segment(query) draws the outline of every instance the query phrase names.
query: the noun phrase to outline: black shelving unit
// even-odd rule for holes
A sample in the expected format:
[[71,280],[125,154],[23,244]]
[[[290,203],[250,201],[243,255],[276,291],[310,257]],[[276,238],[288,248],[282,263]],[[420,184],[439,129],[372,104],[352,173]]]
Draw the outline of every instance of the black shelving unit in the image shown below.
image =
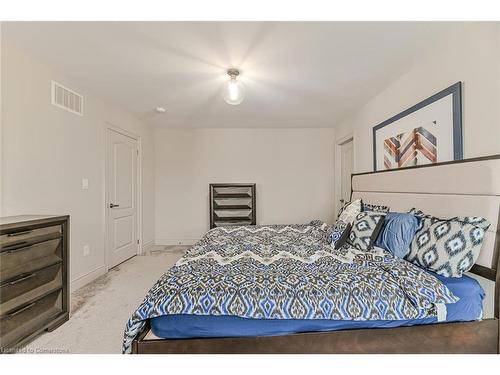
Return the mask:
[[256,185],[245,183],[217,183],[209,185],[210,197],[210,228],[225,226],[252,225],[256,225]]

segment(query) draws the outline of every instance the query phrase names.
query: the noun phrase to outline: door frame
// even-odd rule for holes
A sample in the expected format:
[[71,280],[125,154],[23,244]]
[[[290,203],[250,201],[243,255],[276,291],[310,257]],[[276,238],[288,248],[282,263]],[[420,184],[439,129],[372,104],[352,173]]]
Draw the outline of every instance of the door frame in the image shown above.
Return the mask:
[[339,202],[341,194],[341,146],[348,142],[352,141],[353,159],[353,172],[355,169],[356,163],[355,154],[355,139],[353,133],[349,133],[348,135],[339,138],[335,141],[334,180],[334,217],[336,221],[337,217],[337,214],[340,208]]
[[108,163],[109,147],[109,136],[111,131],[136,140],[138,153],[137,154],[136,164],[137,173],[136,180],[137,188],[136,194],[137,216],[137,234],[138,238],[137,251],[136,255],[140,255],[143,251],[142,246],[143,248],[142,207],[142,147],[141,136],[116,126],[106,121],[105,134],[104,177],[104,246],[105,252],[104,257],[106,272],[110,269],[108,256],[109,252],[108,240],[109,232],[109,208],[108,185],[109,167]]

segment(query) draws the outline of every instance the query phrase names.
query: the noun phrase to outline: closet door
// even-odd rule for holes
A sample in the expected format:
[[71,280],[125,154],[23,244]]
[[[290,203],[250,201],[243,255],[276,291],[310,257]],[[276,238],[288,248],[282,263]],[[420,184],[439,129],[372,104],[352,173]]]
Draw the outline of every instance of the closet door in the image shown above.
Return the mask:
[[138,250],[138,242],[137,177],[138,145],[137,140],[109,129],[108,134],[108,148],[107,201],[108,218],[107,243],[107,261],[109,269],[137,254]]

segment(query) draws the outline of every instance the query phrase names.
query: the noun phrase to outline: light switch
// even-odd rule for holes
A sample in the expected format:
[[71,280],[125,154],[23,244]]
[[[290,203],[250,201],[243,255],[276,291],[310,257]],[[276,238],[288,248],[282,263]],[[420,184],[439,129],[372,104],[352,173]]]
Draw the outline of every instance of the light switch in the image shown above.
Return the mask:
[[88,256],[90,253],[90,246],[88,245],[84,245],[83,248],[83,254],[84,256]]
[[82,189],[84,190],[88,190],[89,188],[89,182],[88,178],[82,178]]

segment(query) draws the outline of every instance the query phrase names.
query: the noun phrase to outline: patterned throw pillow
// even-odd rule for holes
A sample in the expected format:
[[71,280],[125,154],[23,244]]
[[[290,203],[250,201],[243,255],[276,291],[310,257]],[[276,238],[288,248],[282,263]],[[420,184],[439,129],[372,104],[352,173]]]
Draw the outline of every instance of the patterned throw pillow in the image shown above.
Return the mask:
[[352,226],[347,242],[355,248],[357,249],[366,251],[372,248],[382,226],[386,214],[381,212],[365,211],[357,215]]
[[486,231],[490,227],[491,223],[486,219],[481,217],[465,216],[459,217],[461,216],[454,217],[447,219],[441,219],[428,214],[426,214],[422,211],[415,208],[412,208],[407,212],[421,218],[425,218],[429,219],[433,223],[440,221],[454,221],[461,222],[465,224],[470,224],[482,228]]
[[361,212],[361,199],[358,199],[354,201],[349,203],[345,206],[341,212],[339,217],[338,220],[350,224],[352,224],[357,215]]
[[362,202],[362,211],[371,211],[388,213],[390,209],[388,206],[370,204]]
[[337,217],[341,217],[340,216],[344,210],[351,202],[344,202],[340,208],[337,214]]
[[327,239],[331,246],[337,249],[341,247],[346,241],[350,231],[351,225],[345,222],[338,220],[335,224],[332,230]]
[[442,219],[427,215],[420,211],[413,209],[409,212],[422,218],[420,226],[415,235],[410,246],[410,252],[406,259],[409,261],[445,277],[461,277],[463,273],[471,269],[478,257],[484,240],[484,235],[490,224],[487,220],[481,217],[456,217],[449,219]]

